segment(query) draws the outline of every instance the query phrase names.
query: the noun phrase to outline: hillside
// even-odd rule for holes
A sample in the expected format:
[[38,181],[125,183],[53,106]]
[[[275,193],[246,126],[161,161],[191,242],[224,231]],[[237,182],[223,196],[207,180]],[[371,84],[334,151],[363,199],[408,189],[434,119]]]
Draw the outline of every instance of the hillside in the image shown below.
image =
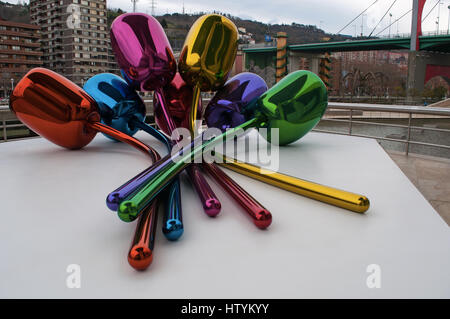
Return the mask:
[[[225,13],[219,13],[228,17],[235,23],[237,27],[241,27],[245,28],[247,32],[253,34],[253,39],[258,43],[264,42],[265,35],[268,34],[273,38],[278,32],[283,31],[288,34],[288,43],[293,44],[320,42],[324,41],[324,38],[330,38],[334,40],[345,40],[346,37],[339,35],[334,35],[328,34],[315,26],[299,24],[284,25],[276,24],[270,25],[257,21],[245,20],[238,17],[231,16]],[[184,15],[175,13],[156,17],[166,30],[166,32],[174,47],[178,48],[181,46],[188,31],[193,22],[203,14],[193,15]]]
[[[253,39],[258,43],[264,42],[265,35],[268,34],[275,38],[276,32],[285,31],[288,35],[288,43],[295,44],[317,42],[321,42],[328,38],[335,40],[341,40],[346,39],[344,36],[327,34],[322,30],[312,25],[306,25],[294,23],[289,25],[279,24],[269,25],[261,22],[241,19],[225,13],[221,13],[229,18],[239,27],[245,28],[247,32],[253,34]],[[204,13],[200,13],[196,15],[192,15],[173,13],[156,17],[165,29],[168,37],[174,49],[180,48],[190,27],[197,18]],[[16,5],[0,1],[0,19],[28,23],[30,22],[28,4],[20,4]],[[120,14],[125,13],[120,9],[113,9],[109,8],[107,15],[108,25]]]
[[18,5],[7,3],[0,1],[0,19],[3,20],[19,22],[24,23],[29,23],[30,18],[29,17],[29,8],[27,4],[23,5]]

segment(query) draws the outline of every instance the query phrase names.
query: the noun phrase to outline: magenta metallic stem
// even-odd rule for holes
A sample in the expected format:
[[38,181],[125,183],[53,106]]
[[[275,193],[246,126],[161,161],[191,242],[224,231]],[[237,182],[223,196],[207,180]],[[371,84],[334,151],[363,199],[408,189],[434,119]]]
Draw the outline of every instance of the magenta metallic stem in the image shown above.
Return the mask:
[[[207,215],[213,217],[220,213],[221,205],[219,200],[211,188],[197,165],[193,164],[188,167],[187,170],[189,177],[194,188],[197,193],[202,205],[204,210]],[[162,94],[161,90],[155,90],[154,94],[156,95],[160,105],[155,107],[160,107],[167,127],[171,134],[176,130],[176,126],[173,120],[168,113],[168,109],[166,105],[164,94]],[[178,142],[180,138],[178,134],[175,137],[175,141]]]
[[193,164],[185,168],[193,185],[202,203],[205,212],[209,217],[214,217],[220,213],[221,208],[221,204],[203,175],[198,164]]
[[203,166],[210,175],[214,178],[217,183],[221,185],[223,189],[227,191],[229,195],[230,195],[245,209],[248,214],[253,220],[254,223],[258,228],[263,229],[267,228],[272,222],[272,216],[270,212],[257,201],[240,186],[220,169],[214,164],[204,163],[203,162]]

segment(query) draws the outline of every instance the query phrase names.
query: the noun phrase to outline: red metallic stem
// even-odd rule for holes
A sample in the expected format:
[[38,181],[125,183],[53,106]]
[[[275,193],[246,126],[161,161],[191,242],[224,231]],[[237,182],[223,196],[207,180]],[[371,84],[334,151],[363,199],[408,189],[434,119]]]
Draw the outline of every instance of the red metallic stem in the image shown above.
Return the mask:
[[272,216],[270,212],[257,201],[240,186],[220,169],[214,164],[206,163],[201,164],[206,170],[215,180],[219,184],[229,193],[245,210],[252,219],[254,223],[258,228],[263,229],[267,228],[271,224],[272,220]]
[[132,243],[128,255],[128,261],[131,266],[137,270],[144,270],[151,264],[153,257],[153,249],[156,235],[157,217],[159,203],[159,199],[155,198],[144,210],[138,220]]
[[139,150],[145,154],[151,157],[153,163],[160,159],[159,154],[151,147],[138,140],[137,139],[126,134],[111,127],[104,125],[99,122],[90,122],[88,124],[90,128],[108,135],[135,148]]

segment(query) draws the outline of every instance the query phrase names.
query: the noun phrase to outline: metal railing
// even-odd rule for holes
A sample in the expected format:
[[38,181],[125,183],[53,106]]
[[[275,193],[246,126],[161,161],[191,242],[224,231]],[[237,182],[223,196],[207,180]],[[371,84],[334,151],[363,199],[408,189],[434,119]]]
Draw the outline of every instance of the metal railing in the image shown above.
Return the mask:
[[[328,106],[327,111],[320,122],[326,122],[347,123],[348,126],[346,131],[324,130],[316,127],[313,131],[327,133],[377,139],[378,140],[396,142],[405,144],[405,154],[408,155],[410,151],[410,145],[419,145],[450,150],[450,129],[413,125],[413,119],[427,118],[428,119],[446,119],[450,125],[450,108],[441,108],[417,106],[407,106],[354,103],[346,103],[330,102]],[[407,134],[405,139],[354,133],[354,128],[355,124],[359,124],[371,126],[375,126],[401,128],[406,129]],[[416,130],[425,131],[442,132],[448,134],[448,138],[442,141],[449,144],[434,143],[412,140],[412,132]],[[386,123],[375,121],[370,121],[370,119],[375,119],[379,120],[388,119],[407,119],[407,125],[395,123]],[[349,113],[332,115],[335,110],[340,111],[346,111]],[[358,115],[355,114],[357,110]]]
[[[422,126],[414,126],[413,120],[422,118],[431,119],[438,119],[448,121],[450,128],[450,108],[441,108],[417,106],[408,106],[355,103],[346,103],[330,102],[327,111],[318,126],[312,131],[335,134],[355,136],[367,138],[371,138],[382,141],[388,141],[401,143],[405,144],[405,153],[409,154],[411,145],[419,145],[450,150],[450,129]],[[355,133],[355,125],[360,125],[398,128],[406,129],[406,134],[405,139],[365,134]],[[7,129],[20,128],[26,128],[22,123],[21,124],[7,106],[0,106],[0,120],[2,136],[1,142],[8,141],[8,133]],[[448,138],[442,140],[442,143],[434,143],[412,140],[412,134],[415,130],[439,132],[448,134]],[[320,129],[321,124],[326,122],[343,123],[347,123],[347,131],[329,130]],[[383,120],[389,120],[391,121],[397,119],[401,121],[406,121],[407,124],[392,123],[380,122]],[[151,100],[145,100],[147,105],[151,109]],[[204,99],[203,102],[205,106],[210,99]],[[151,117],[154,115],[151,110],[147,115]]]
[[[411,33],[400,33],[392,32],[389,34],[379,35],[378,38],[383,38],[381,39],[390,38],[409,38],[411,37]],[[450,31],[446,29],[441,29],[443,30],[427,31],[423,31],[421,35],[424,36],[433,36],[450,35]]]

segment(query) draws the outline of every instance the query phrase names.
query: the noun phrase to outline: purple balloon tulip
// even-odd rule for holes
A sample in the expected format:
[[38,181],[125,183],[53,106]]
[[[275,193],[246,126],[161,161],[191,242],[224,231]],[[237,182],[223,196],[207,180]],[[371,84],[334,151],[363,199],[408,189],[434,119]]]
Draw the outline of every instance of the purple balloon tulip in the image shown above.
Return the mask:
[[267,85],[261,77],[253,73],[248,72],[244,72],[236,75],[227,81],[223,87],[216,93],[207,106],[205,112],[205,119],[208,126],[218,128],[223,131],[240,125],[244,123],[248,120],[243,112],[244,108],[261,95],[268,89]]
[[171,82],[176,72],[176,61],[173,55],[172,49],[165,33],[159,22],[153,17],[149,15],[141,13],[127,13],[121,15],[114,20],[111,26],[111,44],[118,64],[124,77],[130,85],[139,90],[144,91],[158,91],[163,87]]

